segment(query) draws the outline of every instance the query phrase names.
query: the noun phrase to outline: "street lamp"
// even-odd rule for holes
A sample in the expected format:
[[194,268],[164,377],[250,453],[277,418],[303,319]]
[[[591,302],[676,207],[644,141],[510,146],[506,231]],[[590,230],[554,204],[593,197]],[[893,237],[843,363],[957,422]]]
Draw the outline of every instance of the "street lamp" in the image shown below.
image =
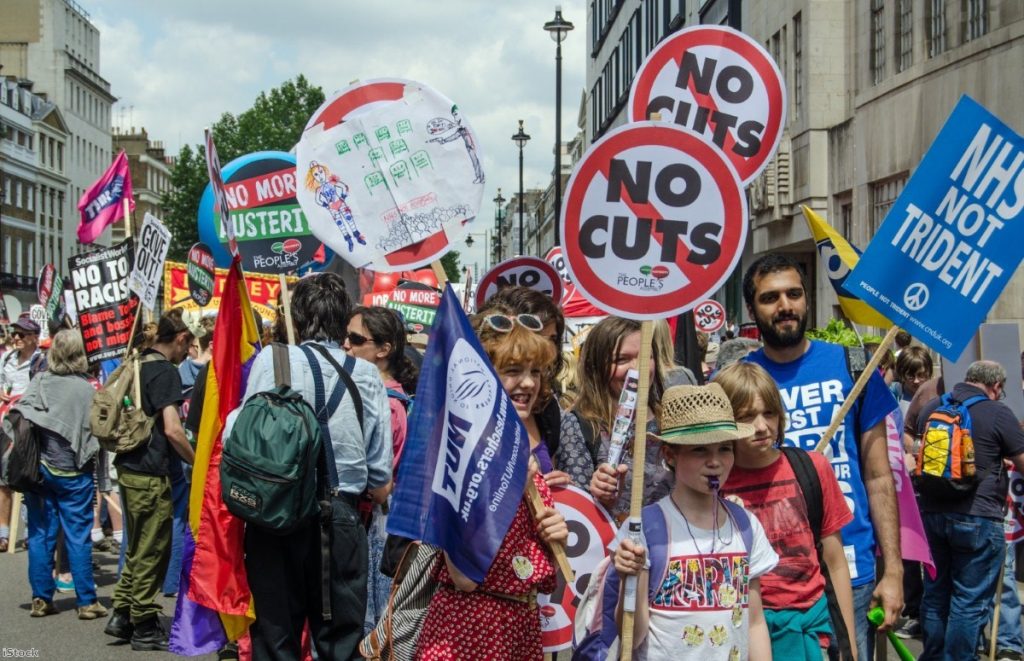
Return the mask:
[[562,66],[561,43],[566,37],[568,32],[574,29],[573,23],[563,19],[560,5],[555,7],[555,18],[545,23],[544,28],[556,43],[556,121],[555,144],[555,197],[554,220],[554,245],[560,245],[560,222],[562,185],[561,178],[561,81]]
[[523,148],[530,139],[530,136],[524,132],[523,125],[523,120],[519,119],[519,125],[518,132],[511,137],[519,149],[519,203],[518,207],[519,215],[519,254],[524,255],[524,226],[523,215],[524,211],[523,204]]
[[495,207],[495,231],[497,235],[497,260],[500,264],[502,260],[502,224],[504,208],[503,207],[506,200],[501,194],[501,190],[499,186],[497,195],[493,200]]
[[474,236],[483,236],[485,244],[485,273],[490,267],[489,263],[491,258],[490,251],[490,232],[484,231],[485,232],[471,233],[467,233],[465,243],[467,247],[471,248],[474,244]]

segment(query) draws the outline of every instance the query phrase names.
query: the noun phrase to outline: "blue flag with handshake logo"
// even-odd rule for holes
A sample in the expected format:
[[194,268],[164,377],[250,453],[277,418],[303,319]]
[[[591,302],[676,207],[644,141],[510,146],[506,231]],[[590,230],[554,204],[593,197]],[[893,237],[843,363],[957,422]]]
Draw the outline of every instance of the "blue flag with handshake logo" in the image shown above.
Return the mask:
[[510,526],[525,488],[529,450],[528,436],[510,400],[458,302],[458,298],[449,285],[445,291],[432,328],[417,388],[416,401],[409,425],[386,532],[431,543],[445,550],[454,565],[470,579],[482,583]]

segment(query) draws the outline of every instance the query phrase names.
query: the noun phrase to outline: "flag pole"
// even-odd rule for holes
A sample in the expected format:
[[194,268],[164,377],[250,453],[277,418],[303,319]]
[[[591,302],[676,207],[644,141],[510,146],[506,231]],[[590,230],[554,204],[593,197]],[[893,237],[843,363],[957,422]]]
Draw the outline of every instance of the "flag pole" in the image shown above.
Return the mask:
[[[641,323],[640,353],[638,362],[639,380],[635,416],[634,437],[632,445],[632,474],[630,512],[628,523],[629,539],[635,543],[639,543],[641,539],[642,525],[641,513],[643,505],[644,477],[645,471],[647,436],[648,406],[650,386],[650,364],[653,333],[653,321],[646,320]],[[631,661],[633,650],[633,633],[637,594],[638,576],[627,576],[624,580],[623,592],[624,596],[620,637],[621,643],[620,660]],[[645,600],[647,595],[641,595]]]

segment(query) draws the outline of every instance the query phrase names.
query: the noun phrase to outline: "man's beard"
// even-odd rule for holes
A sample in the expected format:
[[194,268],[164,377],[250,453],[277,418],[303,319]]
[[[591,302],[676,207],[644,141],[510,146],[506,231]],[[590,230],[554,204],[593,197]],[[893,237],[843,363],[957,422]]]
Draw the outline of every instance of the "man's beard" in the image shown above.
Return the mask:
[[[755,316],[755,321],[764,344],[773,348],[782,349],[789,348],[799,345],[804,339],[807,323],[807,318],[806,314],[802,316],[795,314],[783,314],[777,316],[771,321],[764,320],[759,316]],[[777,330],[775,323],[788,320],[797,320],[797,329],[783,331]]]

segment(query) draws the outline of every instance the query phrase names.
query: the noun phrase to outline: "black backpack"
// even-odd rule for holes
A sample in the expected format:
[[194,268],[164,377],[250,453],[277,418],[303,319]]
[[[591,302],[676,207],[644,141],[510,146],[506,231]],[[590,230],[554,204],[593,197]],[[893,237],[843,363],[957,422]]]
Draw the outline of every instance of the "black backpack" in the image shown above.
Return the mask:
[[5,483],[13,490],[24,493],[41,491],[43,482],[40,466],[40,441],[37,429],[16,407],[6,413],[0,437],[0,453],[3,457],[3,470]]

